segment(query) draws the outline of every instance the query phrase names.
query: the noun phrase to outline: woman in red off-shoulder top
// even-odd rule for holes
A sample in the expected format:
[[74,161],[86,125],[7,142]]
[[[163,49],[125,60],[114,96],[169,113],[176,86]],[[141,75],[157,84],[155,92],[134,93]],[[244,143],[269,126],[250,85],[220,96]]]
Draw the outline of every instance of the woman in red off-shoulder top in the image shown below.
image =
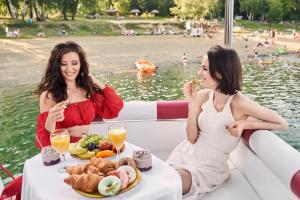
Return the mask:
[[73,42],[65,42],[55,46],[48,61],[47,67],[37,91],[40,96],[40,113],[37,118],[36,146],[39,148],[50,145],[50,132],[60,128],[67,128],[71,136],[71,142],[75,142],[80,139],[82,133],[87,133],[90,124],[97,115],[102,118],[116,118],[123,106],[123,101],[116,93],[113,88],[105,85],[89,74],[89,68],[84,51],[79,45]]

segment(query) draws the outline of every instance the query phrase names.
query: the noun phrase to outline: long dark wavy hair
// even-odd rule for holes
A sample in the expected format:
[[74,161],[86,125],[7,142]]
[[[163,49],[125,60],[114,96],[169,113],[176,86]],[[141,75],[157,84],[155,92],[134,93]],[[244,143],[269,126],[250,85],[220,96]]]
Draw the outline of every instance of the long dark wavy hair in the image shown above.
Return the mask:
[[63,101],[67,99],[67,86],[63,77],[60,70],[61,66],[61,62],[63,55],[64,55],[70,52],[74,52],[78,54],[80,62],[80,71],[76,79],[76,86],[81,88],[87,91],[86,96],[88,99],[93,91],[97,90],[93,85],[91,77],[89,75],[89,66],[87,62],[85,53],[81,47],[77,43],[70,41],[65,42],[57,44],[51,52],[50,58],[49,58],[46,69],[43,75],[40,83],[36,92],[40,96],[44,91],[48,91],[46,95],[51,94],[55,102],[59,102]]

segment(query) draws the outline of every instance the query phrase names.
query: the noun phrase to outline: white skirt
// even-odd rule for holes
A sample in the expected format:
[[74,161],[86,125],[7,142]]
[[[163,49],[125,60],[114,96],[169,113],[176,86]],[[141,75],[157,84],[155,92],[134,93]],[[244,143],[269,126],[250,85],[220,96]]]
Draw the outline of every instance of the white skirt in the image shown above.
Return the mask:
[[227,162],[228,158],[228,154],[219,151],[198,139],[196,143],[192,144],[186,140],[180,143],[173,151],[167,160],[168,164],[176,169],[183,169],[189,171],[192,177],[192,182],[191,187],[189,192],[182,197],[186,200],[195,200],[201,196],[205,193],[210,192],[214,190],[220,186],[229,176],[229,171]]

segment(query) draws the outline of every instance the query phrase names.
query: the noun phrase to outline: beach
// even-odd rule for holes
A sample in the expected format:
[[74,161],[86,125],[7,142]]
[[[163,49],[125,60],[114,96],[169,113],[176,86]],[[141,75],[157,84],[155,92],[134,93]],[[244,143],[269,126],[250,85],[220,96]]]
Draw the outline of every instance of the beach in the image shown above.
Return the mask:
[[[201,58],[212,45],[223,45],[224,41],[223,29],[218,31],[212,39],[191,37],[185,37],[182,35],[136,36],[131,37],[121,36],[93,36],[71,37],[73,36],[26,39],[0,39],[0,58],[1,62],[0,67],[0,87],[6,87],[38,83],[40,80],[50,54],[51,49],[58,43],[68,41],[74,41],[80,44],[86,52],[90,67],[91,72],[98,74],[104,71],[107,72],[119,73],[130,70],[135,70],[135,62],[140,59],[148,59],[160,68],[181,62],[181,58],[184,52],[186,54],[189,62],[200,62]],[[253,56],[253,48],[257,43],[255,37],[251,38],[247,41],[240,39],[239,35],[235,34],[233,40],[233,48],[235,48],[240,56],[243,63],[247,62],[249,56]],[[286,45],[289,50],[296,50],[300,48],[300,40],[295,41],[291,39],[279,38],[276,43],[268,48],[257,48],[258,54],[267,55],[276,53],[277,48]]]

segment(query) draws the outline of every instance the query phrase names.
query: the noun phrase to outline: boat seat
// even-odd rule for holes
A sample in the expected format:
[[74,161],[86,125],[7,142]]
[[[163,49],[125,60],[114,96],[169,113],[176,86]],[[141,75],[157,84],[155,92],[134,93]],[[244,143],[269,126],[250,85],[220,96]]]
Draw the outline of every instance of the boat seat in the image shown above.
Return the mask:
[[213,192],[207,193],[202,196],[198,199],[205,200],[230,200],[234,199],[245,200],[258,200],[262,199],[259,196],[251,186],[243,175],[240,170],[234,169],[230,171],[230,176],[229,178],[226,182]]
[[[269,200],[295,200],[300,198],[300,156],[299,152],[270,131],[264,130],[251,130],[243,132],[243,138],[234,151],[229,154],[229,168],[231,171],[231,177],[219,188],[213,192],[203,195],[201,200],[224,200],[228,199],[239,200],[254,200],[258,199]],[[127,127],[127,141],[149,150],[156,156],[163,160],[167,159],[173,149],[182,141],[186,139],[186,120],[188,107],[186,101],[172,101],[140,102],[126,102],[118,118],[99,122],[95,121],[91,126],[89,132],[92,133],[106,133],[110,124],[121,120]]]

